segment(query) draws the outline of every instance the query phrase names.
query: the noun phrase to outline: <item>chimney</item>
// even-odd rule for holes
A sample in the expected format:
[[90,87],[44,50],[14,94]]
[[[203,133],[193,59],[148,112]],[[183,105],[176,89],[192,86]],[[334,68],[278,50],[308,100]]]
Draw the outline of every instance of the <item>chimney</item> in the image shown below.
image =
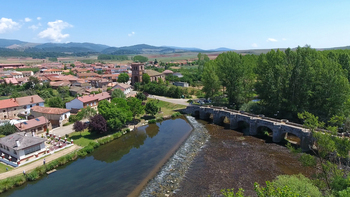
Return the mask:
[[15,103],[16,102],[16,98],[14,98]]
[[95,96],[95,93],[93,93],[93,96]]
[[19,140],[16,140],[17,147],[21,146],[20,145],[20,144]]
[[31,103],[35,102],[34,101],[33,97],[31,97]]
[[22,128],[22,123],[20,123],[19,128]]

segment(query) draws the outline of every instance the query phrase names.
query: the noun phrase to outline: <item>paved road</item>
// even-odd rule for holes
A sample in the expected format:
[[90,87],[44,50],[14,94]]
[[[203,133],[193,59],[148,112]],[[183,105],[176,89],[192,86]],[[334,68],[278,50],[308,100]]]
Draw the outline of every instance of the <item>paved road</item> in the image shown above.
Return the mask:
[[[42,158],[27,165],[21,166],[14,169],[10,171],[6,172],[0,174],[0,180],[3,179],[23,173],[23,171],[24,169],[26,173],[30,172],[30,171],[39,166],[43,165],[43,158]],[[74,145],[70,147],[62,150],[46,157],[45,158],[46,163],[48,163],[62,156],[79,149],[80,147],[76,145]]]
[[73,124],[70,124],[70,125],[57,128],[54,129],[49,132],[58,136],[65,136],[67,133],[68,135],[73,132],[74,132],[73,128]]
[[159,99],[159,100],[168,102],[176,104],[179,104],[187,106],[191,104],[187,103],[187,101],[190,99],[174,99],[161,96],[151,95],[149,95],[149,98]]

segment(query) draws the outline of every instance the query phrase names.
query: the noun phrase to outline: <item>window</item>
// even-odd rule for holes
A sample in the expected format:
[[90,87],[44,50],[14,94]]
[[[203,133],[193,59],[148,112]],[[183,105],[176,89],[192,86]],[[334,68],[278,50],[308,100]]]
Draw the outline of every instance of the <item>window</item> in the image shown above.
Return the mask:
[[13,152],[16,156],[17,154],[15,150],[14,149]]
[[6,112],[6,110],[3,110],[3,112]]
[[16,108],[13,109],[16,110]]
[[16,116],[16,114],[13,115]]
[[94,105],[96,105],[96,102],[94,102]]
[[36,106],[39,106],[39,103],[37,103]]
[[32,105],[29,106],[32,107]]
[[41,144],[30,147],[26,149],[24,149],[25,156],[26,155],[27,155],[36,151],[40,150],[40,145]]
[[5,114],[4,116],[5,120],[7,117]]

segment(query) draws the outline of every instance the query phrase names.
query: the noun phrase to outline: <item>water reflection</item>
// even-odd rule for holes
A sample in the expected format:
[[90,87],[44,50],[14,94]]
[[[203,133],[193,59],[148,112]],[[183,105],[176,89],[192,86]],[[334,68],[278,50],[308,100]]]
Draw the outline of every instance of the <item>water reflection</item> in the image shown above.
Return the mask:
[[[144,142],[147,138],[147,136],[144,131],[144,127],[139,129],[134,132],[130,132],[129,134],[124,136],[123,138],[116,140],[112,143],[108,143],[103,146],[104,147],[93,152],[92,156],[97,160],[103,161],[109,163],[120,160],[123,156],[129,153],[132,148],[136,148],[137,149],[144,144]],[[157,129],[157,134],[159,130],[159,126]],[[149,126],[144,126],[147,127]]]
[[[159,130],[159,128],[157,124],[152,124],[147,127],[145,129],[148,136],[148,137],[152,138],[158,134]],[[161,124],[160,122],[159,124]]]
[[[52,197],[71,196],[126,196],[136,188],[149,174],[154,168],[177,143],[192,130],[191,126],[184,120],[180,119],[162,121],[162,124],[157,123],[157,126],[144,126],[124,136],[105,145],[101,146],[90,155],[79,159],[62,168],[58,168],[58,171],[35,182],[30,182],[22,186],[4,193],[0,196],[48,196]],[[152,129],[159,130],[154,132]],[[147,134],[146,128],[149,132]]]

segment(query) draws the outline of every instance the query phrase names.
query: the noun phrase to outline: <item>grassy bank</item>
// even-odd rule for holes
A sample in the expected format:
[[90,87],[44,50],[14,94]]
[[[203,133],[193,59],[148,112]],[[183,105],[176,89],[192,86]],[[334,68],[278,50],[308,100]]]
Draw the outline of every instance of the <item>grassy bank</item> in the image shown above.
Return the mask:
[[177,111],[181,109],[183,109],[187,107],[184,105],[171,103],[159,100],[149,98],[148,97],[147,102],[154,101],[158,108],[161,108],[162,113],[159,113],[154,116],[157,118],[159,118],[165,116],[170,116],[176,112]]

